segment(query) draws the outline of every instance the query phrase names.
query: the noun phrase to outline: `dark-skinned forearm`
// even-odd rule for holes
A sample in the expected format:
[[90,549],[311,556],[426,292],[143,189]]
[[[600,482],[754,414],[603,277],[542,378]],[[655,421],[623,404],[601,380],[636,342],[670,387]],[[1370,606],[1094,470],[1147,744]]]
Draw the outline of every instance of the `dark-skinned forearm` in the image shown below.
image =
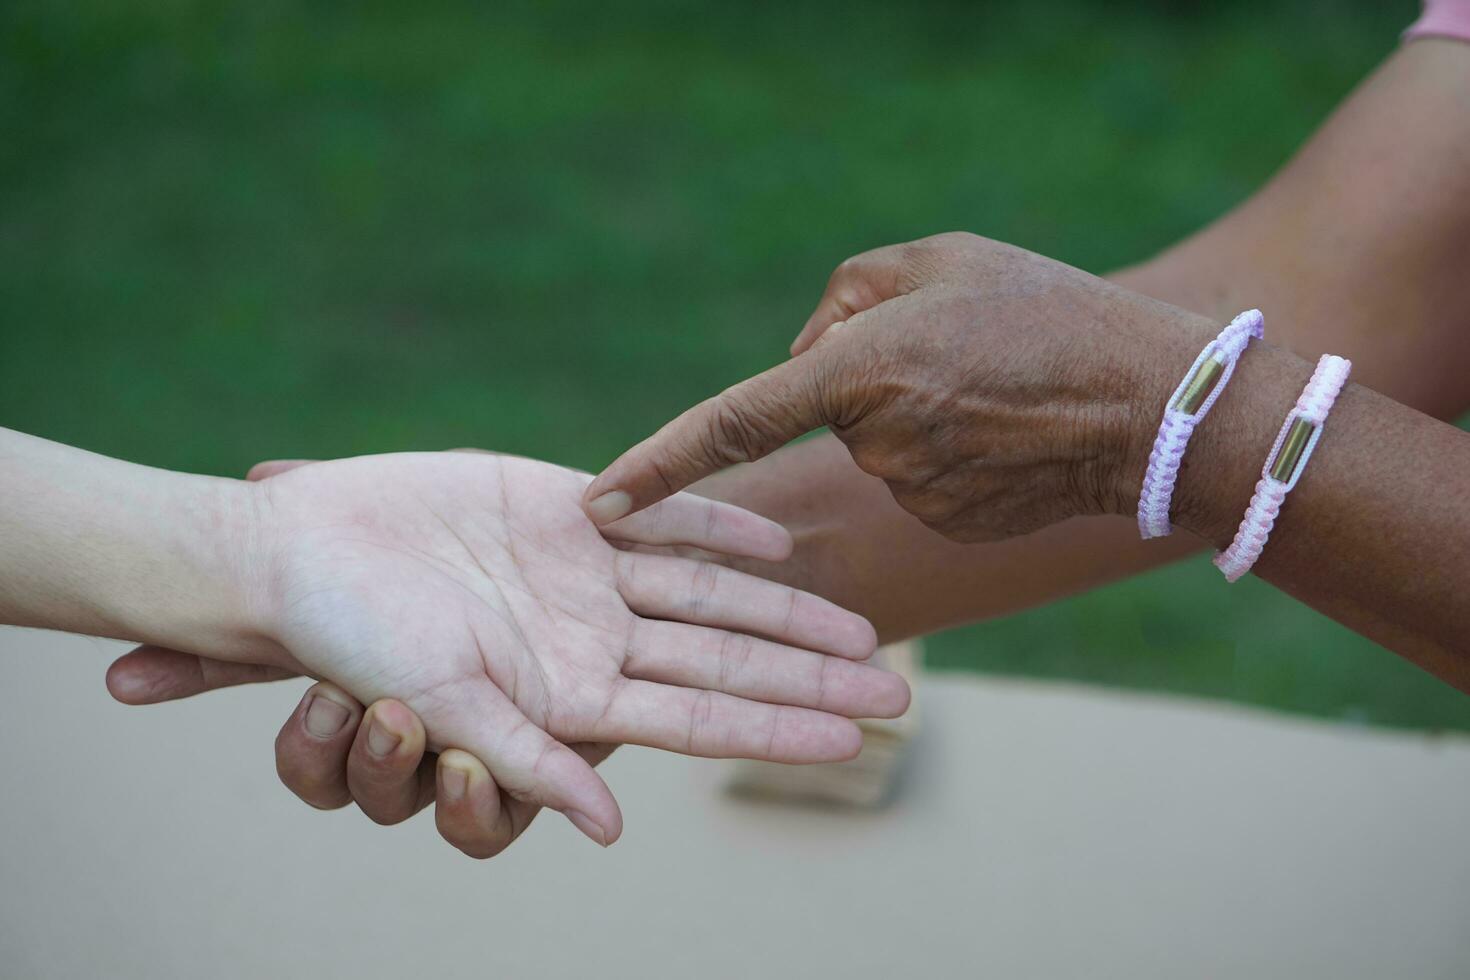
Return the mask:
[[885,642],[1013,611],[1094,587],[1193,551],[1200,543],[1183,534],[1162,542],[1141,542],[1134,523],[1113,517],[1076,518],[1021,537],[985,544],[959,544],[936,533],[899,507],[883,482],[859,470],[836,437],[822,435],[779,451],[762,460],[711,477],[695,487],[699,493],[735,502],[786,524],[797,542],[794,556],[784,564],[741,562],[748,570],[814,591],[869,618]]
[[[1465,601],[1464,584],[1470,577],[1470,435],[1357,384],[1347,385],[1325,424],[1320,444],[1287,501],[1253,572],[1313,607],[1400,654],[1461,689],[1470,692],[1470,604]],[[1313,371],[1312,363],[1281,349],[1262,344],[1246,353],[1233,381],[1191,443],[1176,487],[1175,523],[1223,550],[1233,539],[1280,424]],[[1132,467],[1123,497],[1136,496],[1142,463]]]
[[[1202,232],[1144,264],[1116,273],[1115,282],[1222,321],[1256,304],[1266,311],[1273,341],[1309,355],[1327,350],[1355,358],[1355,379],[1422,411],[1447,419],[1470,405],[1462,330],[1470,320],[1470,281],[1456,263],[1470,248],[1470,126],[1470,45],[1425,39],[1405,46],[1362,86],[1264,190]],[[1167,563],[1200,547],[1183,534],[1156,542],[1140,542],[1133,521],[1107,517],[1078,518],[1018,539],[986,545],[957,545],[926,529],[897,505],[880,482],[861,472],[834,438],[822,436],[706,482],[700,489],[754,508],[790,526],[798,540],[797,553],[786,568],[763,568],[869,615],[885,639],[906,636],[1017,610]]]
[[1354,359],[1354,379],[1436,418],[1453,419],[1470,407],[1470,345],[1463,342],[1470,325],[1470,276],[1465,275],[1465,256],[1470,253],[1470,44],[1433,38],[1407,43],[1370,76],[1269,183],[1232,212],[1147,263],[1113,275],[1121,285],[1224,322],[1243,309],[1258,307],[1266,314],[1267,338],[1312,360],[1325,351]]

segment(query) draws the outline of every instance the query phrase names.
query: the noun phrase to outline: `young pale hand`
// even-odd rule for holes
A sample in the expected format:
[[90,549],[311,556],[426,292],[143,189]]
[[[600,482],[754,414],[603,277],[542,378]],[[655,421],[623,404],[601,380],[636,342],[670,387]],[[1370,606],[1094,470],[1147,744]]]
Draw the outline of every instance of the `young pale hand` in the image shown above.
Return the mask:
[[[312,464],[258,484],[265,531],[254,550],[271,557],[263,583],[276,650],[258,659],[274,668],[329,679],[363,702],[395,696],[425,721],[430,750],[460,748],[485,762],[496,782],[515,799],[556,808],[599,842],[610,843],[622,828],[616,803],[590,765],[564,743],[629,742],[695,754],[806,762],[851,757],[861,740],[849,717],[897,714],[907,706],[907,689],[896,676],[858,662],[876,645],[868,623],[822,599],[702,561],[619,549],[586,520],[578,505],[586,475],[514,456],[412,454]],[[629,543],[684,545],[775,560],[789,553],[790,540],[778,526],[736,508],[684,495],[606,532]]]
[[979,541],[1014,536],[1080,513],[1128,512],[1136,501],[1144,457],[1166,395],[1218,325],[1020,248],[956,232],[871,252],[842,264],[792,350],[798,356],[691,409],[615,461],[589,486],[585,499],[589,515],[600,523],[620,518],[731,464],[758,459],[808,431],[827,425],[847,446],[859,467],[885,480],[899,503],[929,526],[958,541]]

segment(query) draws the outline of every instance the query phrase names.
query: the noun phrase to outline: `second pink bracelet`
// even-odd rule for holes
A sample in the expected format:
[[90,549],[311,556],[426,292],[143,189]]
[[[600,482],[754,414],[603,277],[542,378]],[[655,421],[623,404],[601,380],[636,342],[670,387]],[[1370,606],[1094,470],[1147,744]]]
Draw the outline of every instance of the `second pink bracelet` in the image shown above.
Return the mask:
[[1214,562],[1229,582],[1235,582],[1249,571],[1261,554],[1287,495],[1295,486],[1321,438],[1325,422],[1351,370],[1351,361],[1335,355],[1323,355],[1295,405],[1286,418],[1267,457],[1247,511],[1230,546],[1215,556]]

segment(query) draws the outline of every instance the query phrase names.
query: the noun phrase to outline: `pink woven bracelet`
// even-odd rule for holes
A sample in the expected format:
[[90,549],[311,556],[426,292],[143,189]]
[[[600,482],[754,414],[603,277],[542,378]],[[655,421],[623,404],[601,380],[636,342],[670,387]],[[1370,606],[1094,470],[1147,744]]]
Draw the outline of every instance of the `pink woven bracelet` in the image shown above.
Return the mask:
[[1239,314],[1201,352],[1166,404],[1163,419],[1150,455],[1142,486],[1137,517],[1141,536],[1145,539],[1171,534],[1169,512],[1180,465],[1188,442],[1195,428],[1206,415],[1228,383],[1239,357],[1252,337],[1261,339],[1264,327],[1262,313],[1253,309]]
[[1287,494],[1294,488],[1321,436],[1325,421],[1350,372],[1352,362],[1334,355],[1323,355],[1292,411],[1288,414],[1268,455],[1251,501],[1231,545],[1213,559],[1230,583],[1247,573],[1260,556]]

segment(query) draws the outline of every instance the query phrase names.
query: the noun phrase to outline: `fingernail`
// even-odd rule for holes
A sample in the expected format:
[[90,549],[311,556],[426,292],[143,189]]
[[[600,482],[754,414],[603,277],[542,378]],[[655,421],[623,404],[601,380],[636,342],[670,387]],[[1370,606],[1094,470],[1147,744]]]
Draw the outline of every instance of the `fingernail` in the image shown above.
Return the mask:
[[602,827],[596,823],[588,816],[580,811],[570,809],[564,811],[564,816],[582,832],[600,845],[606,847],[607,843],[606,833]]
[[305,726],[310,733],[320,738],[327,738],[340,732],[347,721],[350,713],[346,707],[322,695],[314,695],[305,715]]
[[586,510],[588,514],[596,524],[601,525],[610,523],[623,517],[631,510],[632,502],[629,494],[622,491],[612,491],[599,496],[588,504]]
[[446,765],[441,768],[440,777],[441,786],[440,791],[443,802],[457,802],[465,796],[468,784],[468,774],[462,769],[453,765]]
[[370,725],[367,737],[367,746],[370,753],[379,758],[385,758],[399,745],[402,739],[400,735],[389,730],[380,720],[375,717]]

